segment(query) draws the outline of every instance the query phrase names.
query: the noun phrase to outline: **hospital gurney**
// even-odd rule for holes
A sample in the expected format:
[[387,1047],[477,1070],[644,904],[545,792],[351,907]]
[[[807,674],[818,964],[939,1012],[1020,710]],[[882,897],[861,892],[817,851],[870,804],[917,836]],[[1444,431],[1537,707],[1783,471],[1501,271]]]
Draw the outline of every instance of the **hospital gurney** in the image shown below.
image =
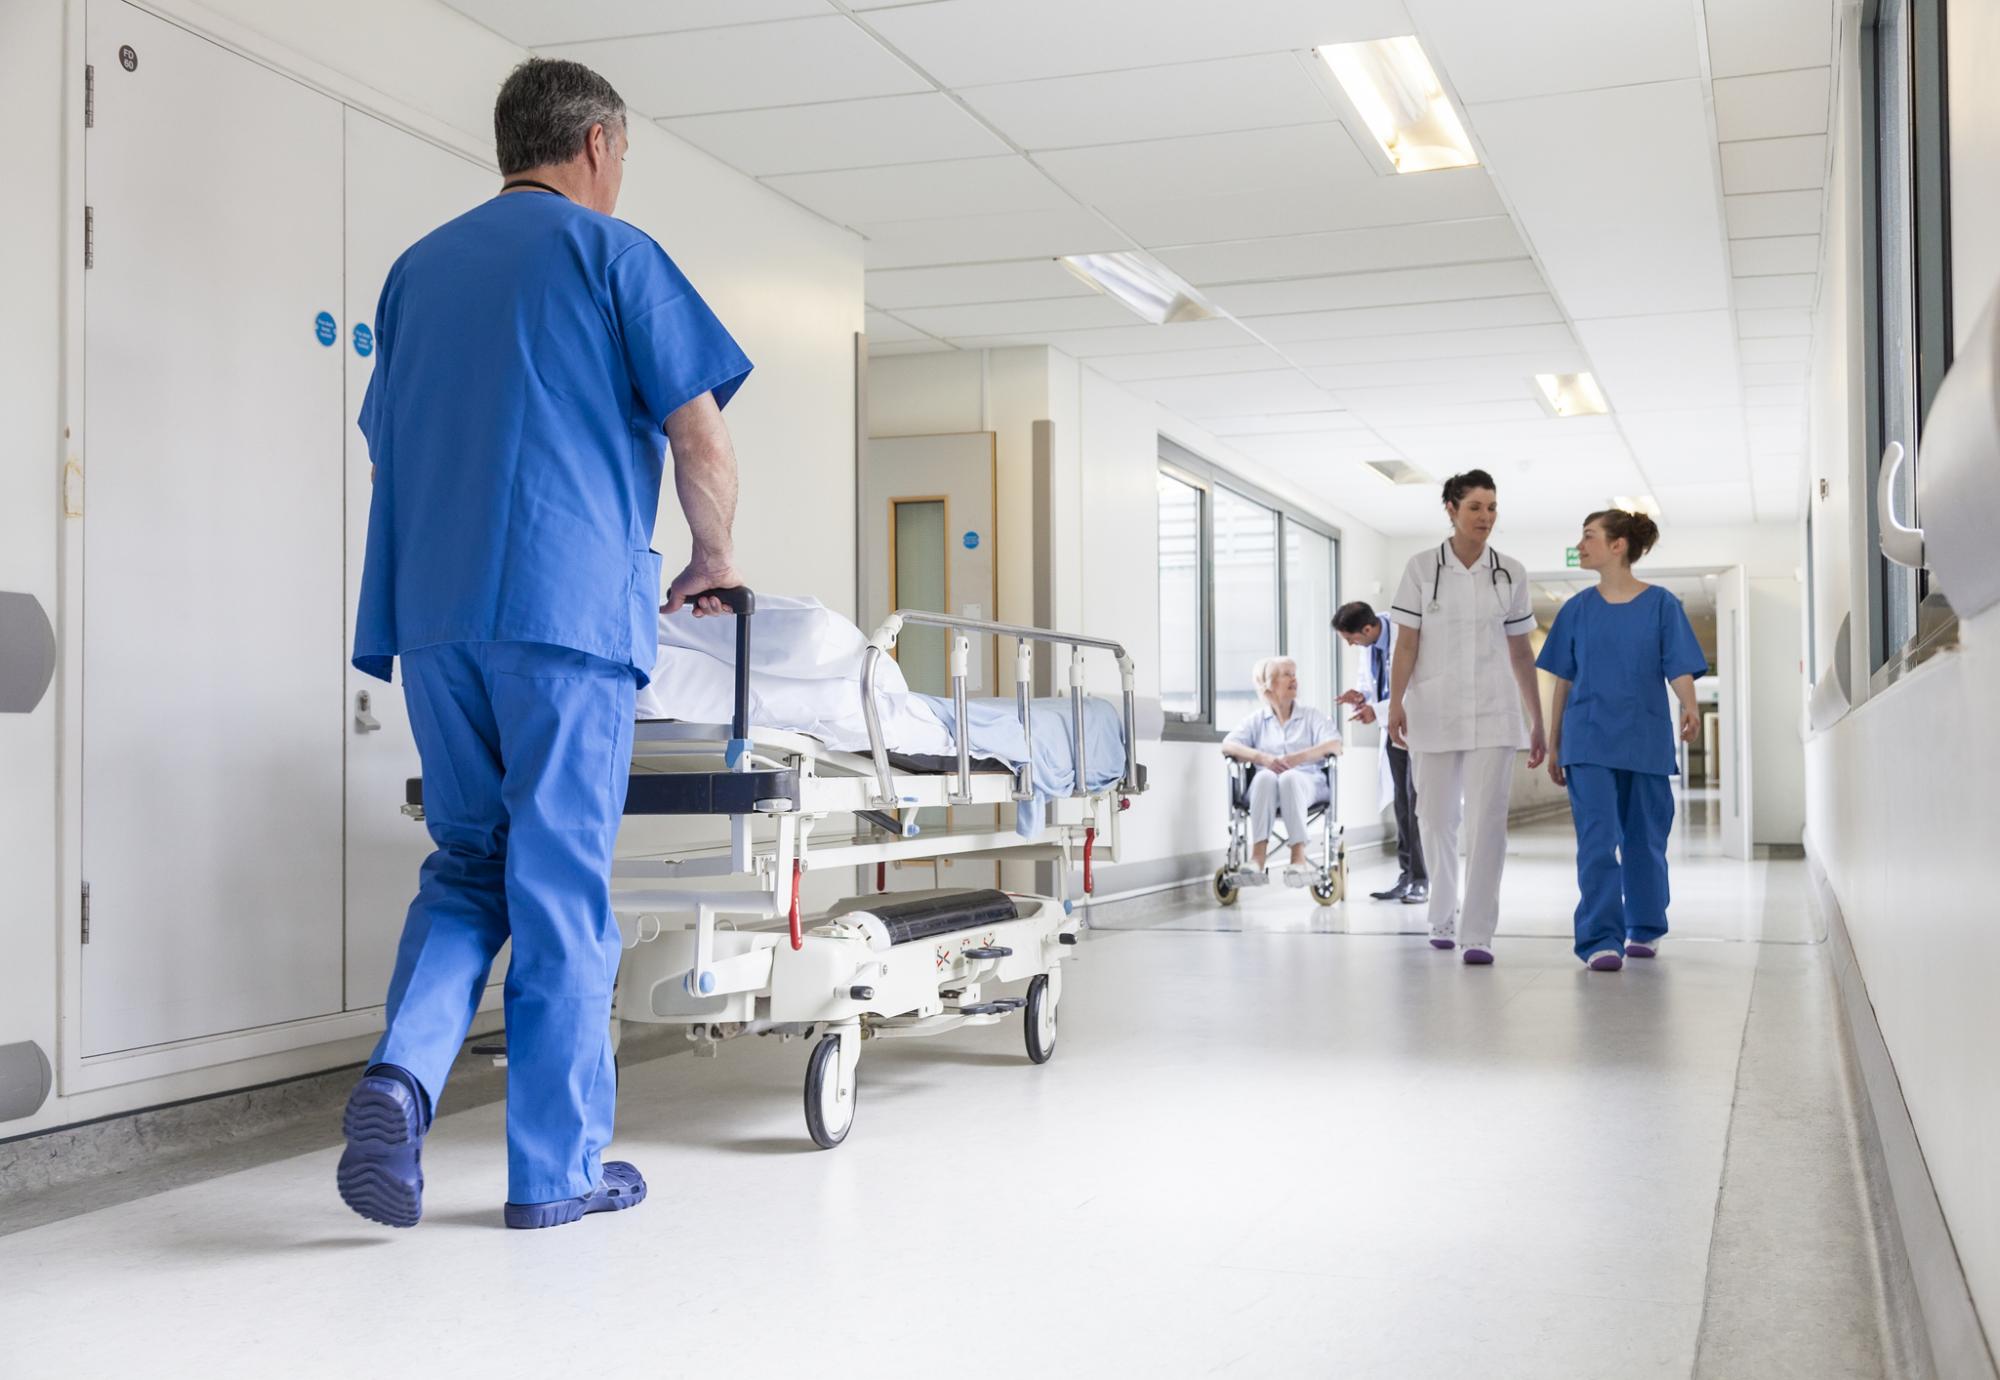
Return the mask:
[[[683,1025],[700,1054],[739,1034],[818,1037],[806,1071],[806,1118],[814,1142],[829,1148],[843,1140],[853,1119],[860,1048],[868,1039],[919,1036],[1023,1014],[1025,1052],[1038,1064],[1054,1052],[1062,960],[1081,928],[1068,893],[1072,866],[1081,857],[1084,891],[1092,891],[1098,849],[1117,859],[1120,814],[1145,782],[1137,760],[1132,661],[1110,640],[915,611],[897,611],[869,640],[859,681],[870,745],[866,754],[831,750],[810,736],[754,726],[749,721],[750,636],[755,600],[748,590],[713,591],[737,614],[734,717],[728,726],[645,720],[636,725],[626,814],[728,816],[729,843],[615,862],[612,901],[628,942],[614,1007],[614,1032],[623,1021]],[[955,756],[905,756],[884,740],[876,698],[878,667],[911,623],[948,629],[954,725],[968,724],[969,634],[1017,638],[1015,699],[1024,759],[1010,764],[974,756],[967,732],[954,730]],[[892,893],[850,899],[817,916],[801,916],[799,887],[808,868],[875,866],[879,891],[887,864],[942,856],[1054,863],[1053,896],[993,891]],[[1068,794],[1052,794],[1036,772],[1036,732],[1047,749],[1052,716],[1031,699],[1032,644],[1070,647]],[[925,830],[916,821],[924,808],[1014,805],[1040,827]],[[1092,711],[1082,690],[1085,649],[1109,651],[1121,667],[1122,709]],[[1107,780],[1090,772],[1092,720],[1121,734],[1122,772]],[[857,832],[815,841],[828,818],[853,816]],[[414,780],[404,809],[421,818],[422,782]],[[992,989],[1022,981],[1024,994],[1002,997]],[[721,889],[722,880],[746,877],[752,889]]]

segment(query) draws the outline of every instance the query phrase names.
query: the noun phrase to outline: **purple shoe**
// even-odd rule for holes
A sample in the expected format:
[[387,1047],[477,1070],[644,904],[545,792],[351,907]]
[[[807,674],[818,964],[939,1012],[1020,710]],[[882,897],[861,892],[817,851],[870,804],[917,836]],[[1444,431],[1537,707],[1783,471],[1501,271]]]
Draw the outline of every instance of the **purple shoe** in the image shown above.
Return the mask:
[[1639,959],[1651,959],[1656,957],[1658,952],[1658,940],[1650,941],[1627,940],[1624,950],[1625,957]]
[[1469,966],[1492,965],[1495,957],[1489,947],[1483,946],[1468,946],[1465,950],[1462,961]]
[[1619,971],[1623,965],[1623,956],[1615,948],[1595,952],[1587,961],[1587,965],[1590,970],[1600,972]]
[[506,1203],[503,1214],[506,1227],[518,1229],[536,1229],[566,1224],[593,1213],[619,1211],[639,1205],[647,1196],[647,1185],[637,1168],[626,1161],[604,1162],[600,1185],[593,1193],[575,1198],[528,1204]]
[[393,1073],[365,1073],[352,1092],[343,1117],[343,1133],[347,1143],[337,1169],[337,1187],[342,1200],[360,1216],[391,1227],[409,1228],[421,1219],[424,1182],[421,1158],[426,1129],[422,1104],[409,1075],[399,1070]]
[[1455,940],[1449,937],[1432,936],[1429,941],[1430,946],[1437,950],[1448,951],[1456,947]]

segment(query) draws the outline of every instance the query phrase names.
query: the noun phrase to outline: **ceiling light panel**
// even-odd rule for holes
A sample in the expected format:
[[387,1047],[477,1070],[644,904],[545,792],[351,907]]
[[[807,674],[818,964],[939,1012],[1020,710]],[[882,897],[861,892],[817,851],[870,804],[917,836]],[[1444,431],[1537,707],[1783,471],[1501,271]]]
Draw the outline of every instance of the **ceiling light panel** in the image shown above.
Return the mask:
[[1549,408],[1556,416],[1564,418],[1605,415],[1611,410],[1593,375],[1588,372],[1559,374],[1547,373],[1535,375],[1535,381]]
[[1217,313],[1197,291],[1179,277],[1144,256],[1131,253],[1066,256],[1059,261],[1068,271],[1152,325],[1202,321],[1214,317]]
[[1316,50],[1397,173],[1405,174],[1476,165],[1479,160],[1461,121],[1419,40],[1410,34],[1356,43],[1326,45]]

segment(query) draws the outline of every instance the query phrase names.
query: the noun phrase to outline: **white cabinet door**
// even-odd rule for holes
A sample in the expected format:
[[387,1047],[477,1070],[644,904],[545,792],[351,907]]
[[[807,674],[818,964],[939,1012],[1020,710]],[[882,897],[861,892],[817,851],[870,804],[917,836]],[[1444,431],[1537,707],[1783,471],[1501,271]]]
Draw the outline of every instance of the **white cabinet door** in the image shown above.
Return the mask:
[[91,917],[80,977],[83,1052],[96,1055],[331,1013],[341,1010],[341,354],[331,339],[341,303],[341,107],[334,101],[118,0],[90,0],[86,59],[95,67],[95,125],[88,136],[86,198],[93,211],[94,266],[86,270],[81,852]]
[[[493,194],[499,184],[495,175],[456,155],[350,108],[346,113],[346,304],[339,347],[346,360],[345,483],[346,521],[346,636],[350,653],[362,569],[371,487],[367,444],[355,423],[374,363],[372,329],[380,289],[394,260],[417,239]],[[400,812],[407,779],[420,773],[400,683],[391,687],[346,667],[346,1007],[353,1010],[383,1003],[404,918],[417,886],[419,865],[431,849],[426,829]],[[354,711],[362,694],[368,697],[367,712],[381,728],[366,732]]]

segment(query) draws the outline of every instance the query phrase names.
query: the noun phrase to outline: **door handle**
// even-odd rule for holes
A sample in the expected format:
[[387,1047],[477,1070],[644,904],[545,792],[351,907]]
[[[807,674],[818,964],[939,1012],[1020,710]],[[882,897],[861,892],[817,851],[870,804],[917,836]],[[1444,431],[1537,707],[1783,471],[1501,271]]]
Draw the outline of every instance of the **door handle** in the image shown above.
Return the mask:
[[1877,504],[1879,531],[1879,545],[1882,555],[1892,562],[1907,568],[1922,569],[1925,564],[1924,529],[1906,525],[1896,517],[1894,506],[1895,486],[1908,455],[1900,442],[1891,442],[1883,454],[1878,476]]
[[371,699],[370,692],[364,689],[356,692],[354,704],[354,726],[356,734],[364,734],[381,730],[382,724],[371,714]]

